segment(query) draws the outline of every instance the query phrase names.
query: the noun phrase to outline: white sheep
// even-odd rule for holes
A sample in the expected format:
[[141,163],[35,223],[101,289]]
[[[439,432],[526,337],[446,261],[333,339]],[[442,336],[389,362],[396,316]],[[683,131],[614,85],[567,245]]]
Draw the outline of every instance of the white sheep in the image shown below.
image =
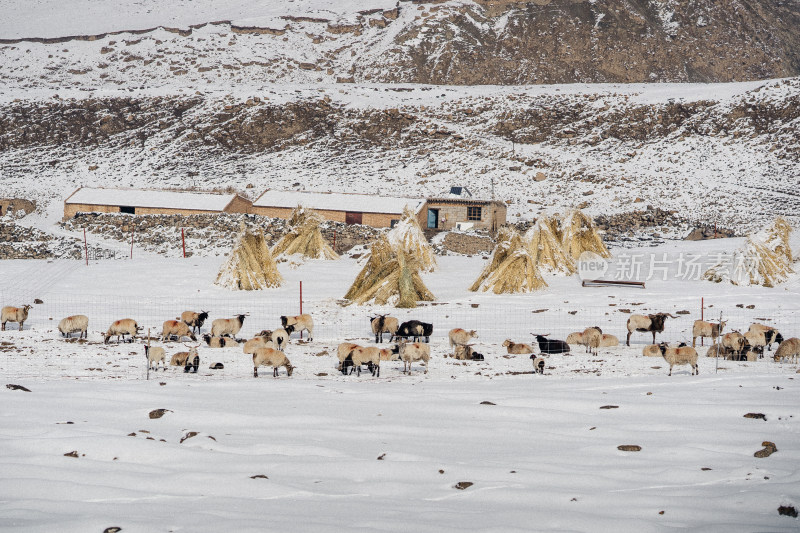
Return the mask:
[[265,336],[259,335],[245,342],[242,348],[243,353],[248,354],[253,354],[257,348],[264,347],[276,347],[271,339],[269,339]]
[[798,357],[800,357],[800,339],[794,337],[785,340],[779,345],[774,355],[774,360],[776,361],[786,360],[795,363],[798,361]]
[[510,339],[506,339],[501,345],[507,348],[507,353],[512,355],[523,354],[529,354],[534,353],[533,349],[529,344],[521,343],[513,343]]
[[379,348],[371,346],[365,347],[358,346],[351,351],[350,356],[354,367],[350,371],[351,374],[354,368],[357,372],[357,375],[360,376],[361,365],[368,364],[373,376],[380,377],[380,365],[381,357]]
[[152,347],[146,344],[144,346],[145,352],[145,356],[148,361],[148,368],[153,369],[157,371],[158,363],[161,362],[163,370],[166,371],[166,354],[163,347]]
[[235,347],[239,345],[239,341],[234,338],[228,337],[213,337],[209,334],[205,334],[201,337],[207,344],[210,348],[224,348]]
[[647,315],[641,315],[635,314],[630,316],[626,323],[627,331],[626,345],[630,347],[630,338],[633,332],[648,332],[652,333],[653,339],[653,344],[655,344],[655,339],[656,333],[662,333],[664,330],[666,318],[678,318],[670,314],[661,312]]
[[583,345],[583,332],[571,332],[566,338],[565,343],[572,345]]
[[79,338],[88,338],[88,324],[89,320],[87,316],[83,315],[74,315],[62,319],[58,325],[58,329],[64,337],[70,337],[72,333],[79,332]]
[[384,315],[378,315],[378,316],[370,319],[372,331],[375,336],[375,343],[383,342],[383,333],[389,333],[390,335],[389,343],[393,340],[399,326],[399,322],[397,318]]
[[247,315],[245,314],[241,314],[229,319],[216,319],[212,322],[211,335],[213,337],[218,337],[223,336],[234,337],[240,330]]
[[784,341],[783,336],[773,327],[757,323],[753,323],[749,328],[748,332],[757,333],[763,333],[765,337],[765,343],[768,349],[771,350],[771,346],[774,342],[779,344]]
[[308,333],[308,340],[313,341],[313,332],[314,324],[311,315],[307,314],[303,314],[295,316],[280,316],[281,324],[285,330],[288,326],[292,326],[294,331],[301,333],[305,329]]
[[478,338],[478,333],[474,330],[467,331],[461,328],[455,328],[450,330],[448,335],[449,339],[450,347],[453,347],[457,345],[466,345],[474,338]]
[[706,357],[720,357],[726,359],[731,358],[738,357],[738,355],[735,351],[730,348],[726,346],[721,342],[711,345],[706,353]]
[[580,345],[581,344],[586,347],[586,352],[591,353],[596,355],[602,339],[602,330],[598,327],[589,327],[582,332]]
[[538,373],[542,375],[544,371],[545,365],[545,361],[542,357],[534,355],[529,356],[533,362],[534,374]]
[[3,307],[0,313],[2,324],[2,330],[6,330],[6,322],[14,322],[19,323],[19,330],[22,331],[24,322],[28,317],[28,311],[33,307],[30,305],[25,305],[20,308],[9,306]]
[[609,334],[602,334],[599,344],[599,347],[613,347],[619,345],[619,340],[616,336]]
[[722,321],[719,323],[713,323],[701,320],[695,320],[693,324],[692,337],[692,347],[696,347],[696,339],[699,338],[710,337],[712,340],[712,344],[717,344],[717,339],[720,335],[727,322],[728,321]]
[[174,320],[168,320],[163,322],[161,339],[164,343],[174,336],[178,342],[184,337],[188,337],[193,341],[197,340],[189,325],[182,321]]
[[192,328],[192,333],[195,333],[195,328],[199,334],[201,329],[209,314],[206,310],[199,313],[191,311],[185,311],[180,315],[180,320],[188,326]]
[[117,341],[119,344],[121,337],[123,341],[126,334],[132,336],[129,342],[133,342],[133,340],[142,328],[138,326],[137,322],[133,319],[127,318],[114,321],[108,329],[104,336],[104,343],[107,344],[112,336],[117,336]]
[[273,377],[278,377],[278,371],[281,366],[285,367],[287,371],[287,377],[291,376],[294,368],[291,364],[284,352],[268,347],[262,347],[256,349],[253,355],[254,377],[258,377],[258,366],[273,366]]
[[404,368],[403,372],[410,374],[413,361],[423,361],[425,365],[425,373],[428,374],[428,365],[430,357],[430,345],[426,343],[415,342],[413,343],[407,343],[403,341],[399,343],[399,354],[404,363]]
[[663,342],[659,345],[663,358],[670,364],[669,376],[671,376],[672,368],[677,365],[689,365],[693,370],[692,375],[699,375],[699,371],[697,363],[698,355],[695,349],[689,346],[669,347]]
[[271,338],[277,349],[282,350],[288,343],[290,339],[291,334],[294,330],[294,326],[289,325],[284,328],[279,328],[271,332]]
[[738,358],[744,349],[746,344],[746,339],[739,331],[733,331],[723,335],[720,343],[724,349],[723,351],[727,353],[729,352],[735,354]]
[[763,349],[767,344],[766,336],[764,332],[756,330],[752,331],[744,332],[744,337],[746,344],[750,346],[751,349],[759,348]]
[[454,352],[451,356],[456,359],[461,360],[471,360],[473,356],[474,350],[471,345],[466,345],[456,344],[454,348]]
[[661,357],[661,347],[657,344],[649,344],[642,349],[642,355],[645,357]]

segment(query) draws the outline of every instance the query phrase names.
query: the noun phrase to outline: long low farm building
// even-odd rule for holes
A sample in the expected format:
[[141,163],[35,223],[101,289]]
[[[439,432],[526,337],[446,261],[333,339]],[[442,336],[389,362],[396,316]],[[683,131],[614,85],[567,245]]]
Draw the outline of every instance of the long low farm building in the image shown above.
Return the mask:
[[327,220],[353,224],[362,224],[374,227],[391,227],[402,218],[402,213],[406,207],[410,208],[416,215],[421,224],[424,224],[426,214],[424,208],[427,202],[423,199],[344,193],[327,193],[279,190],[268,190],[253,202],[252,213],[265,216],[288,219],[295,208],[300,205],[314,210]]
[[178,214],[183,215],[225,213],[250,213],[252,205],[251,201],[235,193],[221,193],[105,188],[94,188],[82,187],[77,190],[64,201],[64,220],[74,217],[78,213],[121,213],[141,215],[152,214]]

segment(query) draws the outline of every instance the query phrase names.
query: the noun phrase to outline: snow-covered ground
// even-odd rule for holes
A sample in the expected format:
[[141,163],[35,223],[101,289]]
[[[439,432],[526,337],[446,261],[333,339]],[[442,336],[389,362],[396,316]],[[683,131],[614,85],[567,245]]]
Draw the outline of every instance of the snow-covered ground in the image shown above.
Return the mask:
[[[504,338],[531,342],[531,331],[559,336],[594,324],[624,340],[626,310],[691,311],[668,321],[663,340],[687,340],[704,296],[707,319],[721,312],[731,328],[744,329],[756,319],[777,325],[786,337],[799,335],[798,276],[777,289],[744,288],[676,278],[680,253],[706,255],[736,247],[742,239],[669,244],[617,254],[611,274],[627,262],[626,255],[668,254],[667,281],[659,271],[644,289],[581,288],[578,278],[548,277],[549,289],[529,295],[496,296],[465,291],[485,263],[482,257],[441,256],[439,271],[422,276],[438,301],[414,310],[341,307],[339,301],[360,267],[354,259],[309,262],[293,268],[282,262],[283,288],[251,294],[225,291],[211,285],[223,258],[166,259],[155,256],[94,262],[0,261],[2,304],[21,304],[40,297],[21,333],[13,323],[0,336],[0,371],[5,383],[26,386],[31,392],[1,389],[0,444],[0,530],[85,531],[117,526],[126,531],[306,530],[331,532],[354,527],[382,531],[565,531],[702,529],[712,531],[796,531],[798,520],[777,514],[780,506],[800,507],[800,390],[796,364],[772,362],[771,354],[756,362],[716,361],[700,347],[699,376],[691,376],[687,367],[676,367],[669,378],[664,360],[640,356],[648,335],[635,334],[631,347],[607,348],[594,357],[576,347],[570,355],[549,356],[544,376],[533,375],[528,355],[507,356],[500,344]],[[185,374],[174,366],[147,376],[141,343],[103,346],[101,334],[111,320],[131,316],[153,331],[186,308],[208,309],[212,319],[247,311],[242,337],[278,325],[278,315],[299,312],[299,281],[303,281],[304,311],[313,314],[317,325],[313,342],[294,339],[285,351],[296,370],[275,380],[267,367],[254,380],[250,358],[235,348],[217,350],[201,347],[199,374]],[[431,321],[435,327],[428,374],[419,364],[406,376],[398,362],[383,363],[380,378],[337,374],[335,347],[346,338],[369,344],[368,316],[379,311]],[[448,359],[447,329],[457,326],[479,330],[475,348],[486,356],[482,363]],[[63,342],[55,329],[58,319],[78,312],[90,316],[89,342]],[[753,457],[763,441],[773,441],[779,450],[766,459]],[[153,409],[169,409],[161,419],[147,417]],[[185,349],[182,344],[167,343],[168,355]],[[618,451],[620,445],[641,445],[639,452]],[[749,412],[765,414],[766,420],[743,418]],[[454,487],[460,482],[474,483],[462,491]]]

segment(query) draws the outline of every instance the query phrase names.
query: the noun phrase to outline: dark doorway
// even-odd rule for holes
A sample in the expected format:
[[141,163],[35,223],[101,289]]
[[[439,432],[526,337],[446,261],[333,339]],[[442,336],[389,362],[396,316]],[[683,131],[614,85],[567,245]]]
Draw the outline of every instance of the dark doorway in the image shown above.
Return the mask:
[[135,207],[131,206],[120,206],[120,213],[129,214],[135,214]]
[[428,209],[427,228],[434,229],[438,228],[439,220],[439,209]]
[[362,224],[362,218],[363,214],[360,212],[346,212],[345,219],[345,224]]

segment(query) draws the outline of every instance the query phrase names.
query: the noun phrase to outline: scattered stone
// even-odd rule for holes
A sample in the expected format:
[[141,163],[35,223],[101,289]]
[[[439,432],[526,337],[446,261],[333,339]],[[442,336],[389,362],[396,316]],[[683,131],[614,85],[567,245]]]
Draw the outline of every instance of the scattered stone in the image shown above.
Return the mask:
[[618,450],[623,451],[632,452],[636,452],[641,451],[641,446],[637,445],[619,445],[617,448]]
[[459,490],[464,490],[468,488],[474,484],[471,482],[466,481],[462,481],[457,483],[454,487],[455,488]]
[[600,409],[615,409],[620,407],[616,405],[603,405],[605,406],[601,406]]
[[746,418],[756,419],[760,419],[762,420],[767,421],[767,419],[765,415],[761,413],[748,413],[743,416]]
[[34,304],[38,304],[37,305],[45,303],[40,299],[39,298],[35,298],[34,300]]
[[19,390],[27,392],[31,392],[30,390],[23,386],[14,384],[7,384],[6,387],[11,390]]
[[173,412],[169,410],[161,408],[162,409],[157,409],[150,411],[149,416],[150,419],[158,419],[162,417],[166,412]]
[[679,310],[681,311],[677,311],[674,313],[681,315],[687,315],[692,313],[688,310]]
[[754,457],[759,458],[764,458],[768,457],[773,453],[777,452],[778,450],[775,444],[769,441],[763,441],[762,443],[763,449],[758,451],[754,453]]
[[381,454],[381,455],[377,457],[377,460],[384,460],[384,459],[386,455],[386,453],[385,453]]
[[103,533],[117,533],[122,530],[122,528],[114,526],[113,527],[109,527],[104,530]]
[[666,511],[662,510],[657,514],[662,515],[666,514],[665,513],[665,512]]
[[319,377],[323,377],[328,376],[328,373],[324,372],[319,372],[321,373],[314,374]]
[[79,453],[76,451],[73,451],[62,454],[67,457],[79,458]]
[[746,304],[745,309],[754,309],[757,307],[753,304],[749,304],[751,305],[747,305]]
[[488,401],[483,401],[482,400],[481,405],[496,405],[495,403]]
[[256,475],[250,476],[251,479],[269,479],[268,476],[261,474]]
[[194,431],[189,431],[180,439],[179,443],[183,443],[184,441],[196,436],[198,433]]
[[707,467],[701,467],[701,470],[704,471],[708,471],[712,470],[711,468]]
[[778,508],[779,515],[784,516],[788,516],[796,518],[798,517],[798,511],[792,506],[783,506],[783,505]]
[[440,469],[437,471],[441,474],[443,474],[446,472],[442,469]]

